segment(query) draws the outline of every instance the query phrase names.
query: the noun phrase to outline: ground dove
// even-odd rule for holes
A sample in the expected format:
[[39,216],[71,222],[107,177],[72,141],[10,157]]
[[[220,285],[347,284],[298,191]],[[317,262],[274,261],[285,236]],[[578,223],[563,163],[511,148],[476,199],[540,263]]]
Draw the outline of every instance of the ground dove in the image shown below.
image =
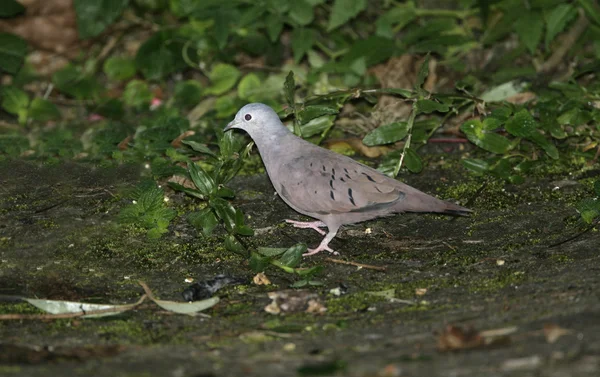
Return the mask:
[[[309,250],[305,255],[312,255],[324,250],[335,253],[328,245],[342,225],[356,223],[383,216],[405,212],[430,212],[450,214],[466,214],[471,211],[463,207],[438,199],[385,175],[378,171],[351,159],[315,145],[295,135],[283,125],[275,111],[265,104],[252,103],[241,108],[233,120],[224,130],[239,129],[246,131],[256,144],[272,184],[283,201],[296,211],[307,216],[320,220],[312,222],[286,221],[296,227],[313,229],[325,236],[317,248]],[[328,227],[327,235],[321,228]]]

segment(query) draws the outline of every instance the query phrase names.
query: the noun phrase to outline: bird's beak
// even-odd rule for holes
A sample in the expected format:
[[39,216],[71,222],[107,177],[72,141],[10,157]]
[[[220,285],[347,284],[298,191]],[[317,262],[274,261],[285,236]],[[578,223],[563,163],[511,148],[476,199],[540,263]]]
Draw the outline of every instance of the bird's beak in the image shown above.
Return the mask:
[[228,131],[233,128],[237,128],[236,127],[238,123],[234,120],[230,122],[224,129],[224,131]]

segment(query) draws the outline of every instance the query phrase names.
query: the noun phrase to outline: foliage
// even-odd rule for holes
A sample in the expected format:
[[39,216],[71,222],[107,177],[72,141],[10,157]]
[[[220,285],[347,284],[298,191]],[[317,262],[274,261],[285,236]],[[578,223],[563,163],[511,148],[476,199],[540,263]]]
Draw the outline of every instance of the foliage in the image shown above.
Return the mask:
[[306,245],[300,243],[288,248],[273,248],[259,247],[256,252],[252,252],[249,263],[252,270],[256,272],[263,272],[270,264],[277,267],[288,273],[297,275],[302,278],[291,286],[297,288],[307,285],[321,285],[322,283],[312,278],[324,269],[322,266],[316,266],[309,268],[297,268],[302,260],[303,255],[307,250]]
[[577,210],[581,216],[581,217],[586,223],[590,224],[600,219],[600,180],[596,180],[594,184],[594,190],[595,198],[586,198],[578,202],[576,206]]
[[159,238],[168,231],[168,226],[170,222],[176,215],[176,211],[172,208],[168,208],[165,203],[164,191],[152,181],[146,181],[137,187],[130,193],[130,197],[133,201],[133,203],[123,208],[120,213],[119,217],[121,222],[127,224],[134,224],[146,229],[148,238],[153,239]]

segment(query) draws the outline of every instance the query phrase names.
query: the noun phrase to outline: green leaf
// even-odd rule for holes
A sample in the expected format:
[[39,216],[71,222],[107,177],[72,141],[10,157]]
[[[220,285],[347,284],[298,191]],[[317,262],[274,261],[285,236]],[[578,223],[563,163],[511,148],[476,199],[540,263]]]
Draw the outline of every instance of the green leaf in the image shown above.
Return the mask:
[[190,162],[187,166],[192,180],[198,189],[202,194],[206,196],[210,196],[214,192],[215,188],[215,183],[212,177],[199,165],[195,163]]
[[127,85],[123,93],[123,98],[125,105],[137,108],[141,108],[149,106],[150,102],[152,101],[153,95],[149,88],[148,84],[144,81],[140,80],[131,80]]
[[0,18],[6,18],[13,17],[22,13],[25,12],[25,7],[17,1],[13,0],[3,0],[2,8],[0,6]]
[[395,8],[385,12],[376,22],[376,35],[392,39],[395,35],[396,32],[401,30],[416,18],[416,15],[414,2],[401,3],[397,3]]
[[230,202],[226,200],[221,198],[216,197],[210,199],[209,204],[215,211],[218,217],[224,222],[225,226],[229,232],[233,231],[235,227],[235,217],[236,211]]
[[308,105],[298,112],[298,119],[300,124],[304,124],[316,118],[326,115],[337,115],[339,111],[338,109],[330,106],[322,105]]
[[0,71],[4,71],[14,75],[18,72],[24,61],[27,50],[27,42],[21,38],[13,34],[0,32]]
[[271,259],[269,257],[263,256],[257,253],[253,252],[250,257],[249,266],[254,272],[259,273],[257,272],[262,272],[267,268],[270,263]]
[[598,5],[596,0],[578,0],[579,4],[581,5],[585,12],[587,17],[597,26],[600,26],[600,8]]
[[309,277],[317,274],[324,270],[324,267],[320,265],[305,269],[297,269],[296,272],[299,276]]
[[61,114],[56,105],[48,100],[40,98],[34,98],[31,103],[28,114],[31,119],[42,122],[56,119],[60,118]]
[[288,248],[276,248],[262,247],[258,247],[257,252],[262,255],[268,257],[274,257],[282,254],[288,250]]
[[84,39],[96,36],[103,32],[106,28],[118,19],[128,4],[130,0],[98,0],[94,1],[82,0],[74,0],[73,4],[75,9],[76,14],[79,37]]
[[306,138],[317,134],[321,134],[325,132],[331,128],[334,124],[335,116],[331,115],[329,116],[322,116],[311,120],[307,123],[301,126],[301,135]]
[[600,216],[600,198],[587,198],[582,200],[577,203],[576,208],[579,213],[584,221],[589,224],[593,222],[596,217]]
[[202,97],[202,87],[200,83],[196,80],[188,80],[184,81],[180,81],[176,83],[174,90],[175,101],[180,105],[184,107],[190,107],[195,106],[201,101]]
[[284,93],[286,101],[290,108],[295,109],[295,94],[296,88],[295,84],[294,73],[293,71],[289,71],[284,84]]
[[177,71],[186,65],[182,57],[182,51],[183,45],[172,31],[167,30],[157,32],[145,41],[138,50],[135,59],[136,67],[139,69],[146,79],[153,80],[159,80],[172,73]]
[[416,92],[422,94],[420,95],[424,95],[426,91],[423,90],[422,87],[429,74],[429,68],[430,54],[428,53],[420,67],[417,78],[414,88]]
[[267,29],[267,33],[271,42],[274,43],[278,41],[284,25],[279,14],[271,13],[267,18],[265,22]]
[[496,154],[503,154],[512,148],[511,142],[506,138],[498,134],[487,131],[483,129],[483,125],[481,121],[476,119],[472,119],[462,124],[460,128],[470,141],[481,148]]
[[168,181],[168,186],[177,191],[180,191],[185,193],[191,196],[204,200],[206,198],[205,197],[199,190],[188,188],[184,186],[174,182],[173,182]]
[[562,32],[570,21],[577,15],[577,11],[573,5],[569,4],[559,4],[550,11],[545,14],[546,26],[545,45],[548,49],[550,44],[558,34]]
[[449,111],[450,107],[446,104],[440,103],[432,100],[425,99],[416,101],[417,110],[421,113],[429,114],[433,112],[440,112],[444,113]]
[[110,80],[121,81],[127,80],[134,76],[136,72],[136,68],[134,60],[124,57],[110,57],[104,62],[103,69],[104,72]]
[[314,14],[313,7],[307,1],[303,0],[295,0],[291,3],[291,7],[289,13],[289,17],[299,26],[305,26],[311,23],[314,19]]
[[403,139],[407,135],[408,131],[408,122],[396,122],[381,126],[372,131],[363,138],[363,143],[368,146],[373,146],[392,143]]
[[7,86],[2,88],[0,92],[2,99],[1,105],[4,110],[14,115],[18,115],[24,111],[26,115],[29,104],[29,98],[27,93],[20,89],[13,86]]
[[520,137],[527,138],[537,131],[537,125],[534,118],[531,115],[527,109],[523,109],[513,115],[505,124],[506,131],[515,136]]
[[483,160],[479,159],[468,159],[468,158],[461,161],[464,167],[478,174],[482,174],[486,173],[490,170],[490,166],[489,163]]
[[291,45],[294,57],[295,63],[299,63],[304,56],[312,47],[315,41],[315,32],[313,29],[301,27],[293,30],[291,40]]
[[214,23],[214,27],[215,39],[216,39],[218,48],[222,50],[226,47],[231,28],[232,21],[234,21],[232,15],[231,10],[226,7],[224,7],[216,10],[213,16]]
[[217,157],[217,155],[205,145],[194,141],[188,140],[183,140],[182,143],[189,146],[190,147],[195,151],[203,154],[207,154],[214,157]]
[[256,73],[250,73],[243,77],[238,86],[238,97],[242,99],[247,100],[250,102],[257,102],[257,94],[261,93],[262,85],[261,80]]
[[198,229],[201,229],[205,236],[210,236],[213,230],[218,224],[218,220],[211,208],[207,207],[198,212],[194,212],[188,215],[188,220],[191,225]]
[[237,81],[240,75],[240,71],[234,66],[227,64],[219,63],[214,65],[210,73],[209,74],[209,78],[212,84],[213,85],[206,90],[211,94],[220,95],[228,91],[233,88]]
[[327,30],[331,31],[344,24],[351,19],[355,17],[361,12],[366,9],[367,4],[367,0],[335,0],[332,9],[330,16]]
[[410,148],[409,147],[406,151],[405,159],[404,161],[406,166],[410,172],[415,173],[419,173],[421,172],[423,168],[423,164],[421,159],[414,149]]
[[53,76],[52,80],[58,89],[62,92],[78,99],[92,99],[98,96],[100,88],[95,78],[88,75],[80,68],[68,64],[66,67],[56,72]]
[[245,253],[245,249],[244,247],[233,235],[229,234],[225,239],[224,245],[227,250],[240,254],[244,254]]
[[536,51],[542,37],[544,22],[541,12],[537,11],[532,11],[523,13],[517,20],[514,26],[516,32],[523,43],[533,55]]
[[303,254],[307,251],[307,245],[300,243],[291,247],[285,251],[279,260],[280,263],[285,266],[290,268],[294,268],[301,262]]

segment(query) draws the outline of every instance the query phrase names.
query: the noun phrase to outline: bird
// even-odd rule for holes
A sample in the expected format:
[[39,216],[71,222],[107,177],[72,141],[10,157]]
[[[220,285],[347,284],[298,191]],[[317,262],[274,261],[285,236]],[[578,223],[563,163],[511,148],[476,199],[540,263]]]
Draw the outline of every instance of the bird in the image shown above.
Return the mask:
[[[295,227],[313,229],[325,237],[316,248],[307,250],[304,256],[315,255],[323,250],[338,255],[329,245],[342,225],[358,223],[380,217],[406,212],[437,213],[459,215],[466,215],[473,211],[463,207],[431,196],[352,159],[316,145],[297,136],[284,125],[275,111],[267,105],[260,103],[250,103],[241,108],[230,123],[225,127],[224,131],[235,129],[244,130],[251,138],[257,147],[273,187],[284,202],[298,213],[315,219],[317,221],[305,222],[286,219],[285,221]],[[321,229],[327,227],[327,232]]]

